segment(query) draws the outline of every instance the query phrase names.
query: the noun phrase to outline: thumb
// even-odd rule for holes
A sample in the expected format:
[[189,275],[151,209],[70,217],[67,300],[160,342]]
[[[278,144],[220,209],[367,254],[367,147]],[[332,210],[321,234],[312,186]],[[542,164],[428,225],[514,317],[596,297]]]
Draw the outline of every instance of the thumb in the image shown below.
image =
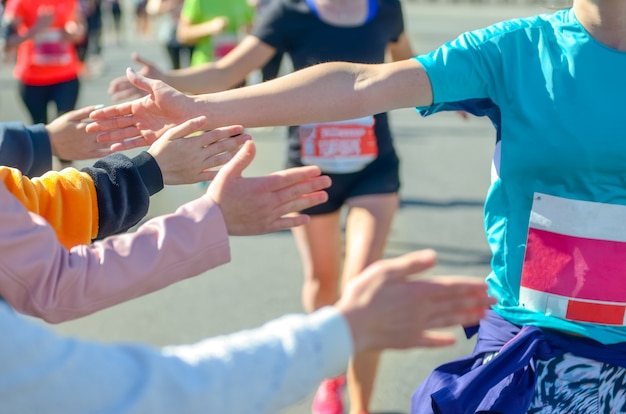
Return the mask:
[[126,75],[129,81],[136,87],[151,94],[154,90],[154,86],[155,80],[148,78],[136,72],[131,68],[127,68]]
[[243,172],[252,162],[256,153],[256,147],[252,140],[247,140],[242,146],[231,160],[223,166],[218,174],[229,176],[230,179],[241,177]]

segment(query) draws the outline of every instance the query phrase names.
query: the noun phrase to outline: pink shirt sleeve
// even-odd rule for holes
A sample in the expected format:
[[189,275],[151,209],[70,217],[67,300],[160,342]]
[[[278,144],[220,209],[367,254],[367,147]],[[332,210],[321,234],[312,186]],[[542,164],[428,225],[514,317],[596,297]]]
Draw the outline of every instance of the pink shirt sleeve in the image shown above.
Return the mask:
[[56,323],[84,316],[160,289],[176,282],[199,274],[230,261],[230,251],[226,227],[219,207],[209,196],[205,195],[178,208],[175,213],[156,217],[143,224],[136,232],[117,235],[89,245],[77,246],[68,251],[58,241],[54,232],[44,219],[28,211],[0,184],[0,295],[17,311]]

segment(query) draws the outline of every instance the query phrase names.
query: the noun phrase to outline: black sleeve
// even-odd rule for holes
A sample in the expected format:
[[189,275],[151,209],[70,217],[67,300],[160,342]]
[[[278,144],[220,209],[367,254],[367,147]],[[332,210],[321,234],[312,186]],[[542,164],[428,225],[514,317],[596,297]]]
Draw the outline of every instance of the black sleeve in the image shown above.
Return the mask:
[[284,42],[290,37],[285,35],[285,31],[293,21],[293,14],[289,14],[289,7],[290,5],[281,0],[275,0],[269,2],[256,19],[250,34],[265,43],[276,49],[278,53],[282,52],[288,49],[288,44]]
[[98,204],[99,218],[98,239],[126,231],[136,224],[147,214],[149,206],[149,197],[163,189],[163,182],[160,168],[152,156],[144,151],[132,159],[122,154],[112,154],[98,161],[91,167],[84,168],[82,171],[90,175],[95,185]]
[[0,125],[0,165],[7,166],[20,170],[25,176],[32,177],[40,176],[52,169],[52,152],[48,134],[43,123],[28,127],[19,122],[2,122]]

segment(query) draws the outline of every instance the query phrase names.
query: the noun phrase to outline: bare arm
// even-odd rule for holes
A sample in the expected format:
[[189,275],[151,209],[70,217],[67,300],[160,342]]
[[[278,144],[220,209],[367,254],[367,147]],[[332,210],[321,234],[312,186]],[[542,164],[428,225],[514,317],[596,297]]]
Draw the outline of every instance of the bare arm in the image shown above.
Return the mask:
[[248,127],[279,125],[296,125],[314,122],[350,119],[388,111],[399,108],[427,105],[432,102],[432,92],[429,80],[422,66],[416,60],[405,60],[399,62],[375,65],[355,64],[335,62],[314,66],[271,81],[249,87],[196,97],[194,106],[207,114],[211,125],[228,124],[230,118],[237,119]]
[[250,72],[261,67],[275,55],[275,49],[254,36],[248,35],[230,52],[218,61],[192,67],[169,71],[165,73],[162,80],[177,89],[186,93],[193,94],[211,93],[225,90],[241,83]]
[[206,37],[222,33],[228,24],[228,19],[225,17],[218,17],[201,23],[195,24],[192,23],[186,18],[182,16],[179,19],[177,29],[177,40],[182,43],[187,44],[194,44]]
[[94,111],[90,116],[95,122],[87,126],[88,132],[99,132],[98,139],[104,141],[118,141],[140,135],[150,144],[170,127],[192,117],[202,115],[206,116],[210,127],[238,123],[251,127],[282,125],[298,125],[312,122],[335,121],[370,115],[400,108],[431,105],[433,99],[431,86],[427,74],[419,62],[412,59],[392,63],[371,65],[334,62],[317,65],[264,83],[213,94],[189,96],[183,94],[162,82],[140,76],[129,70],[127,74],[135,86],[149,93],[143,98]]
[[[276,50],[256,37],[249,35],[240,42],[238,46],[218,61],[181,69],[164,72],[160,71],[155,64],[135,54],[132,57],[134,61],[142,65],[139,73],[149,78],[161,80],[180,91],[190,94],[196,94],[209,93],[226,90],[241,83],[250,72],[261,67],[274,56]],[[108,91],[114,100],[122,100],[132,97],[143,96],[146,92],[135,87],[126,76],[119,76],[111,81]]]

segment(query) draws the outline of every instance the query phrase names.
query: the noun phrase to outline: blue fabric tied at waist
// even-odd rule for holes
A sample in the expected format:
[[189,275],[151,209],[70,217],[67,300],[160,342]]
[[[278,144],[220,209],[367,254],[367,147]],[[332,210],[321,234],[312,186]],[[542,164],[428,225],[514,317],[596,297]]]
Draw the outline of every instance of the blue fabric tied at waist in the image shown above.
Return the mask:
[[[417,388],[412,397],[411,414],[467,414],[484,413],[523,414],[527,412],[534,394],[536,379],[534,360],[548,360],[568,352],[601,362],[626,368],[626,342],[617,344],[605,345],[591,339],[569,335],[556,331],[530,326],[519,327],[503,319],[493,311],[489,311],[485,319],[477,326],[465,329],[468,339],[478,332],[478,338],[473,354],[440,366]],[[483,355],[498,352],[489,362],[483,364]]]

